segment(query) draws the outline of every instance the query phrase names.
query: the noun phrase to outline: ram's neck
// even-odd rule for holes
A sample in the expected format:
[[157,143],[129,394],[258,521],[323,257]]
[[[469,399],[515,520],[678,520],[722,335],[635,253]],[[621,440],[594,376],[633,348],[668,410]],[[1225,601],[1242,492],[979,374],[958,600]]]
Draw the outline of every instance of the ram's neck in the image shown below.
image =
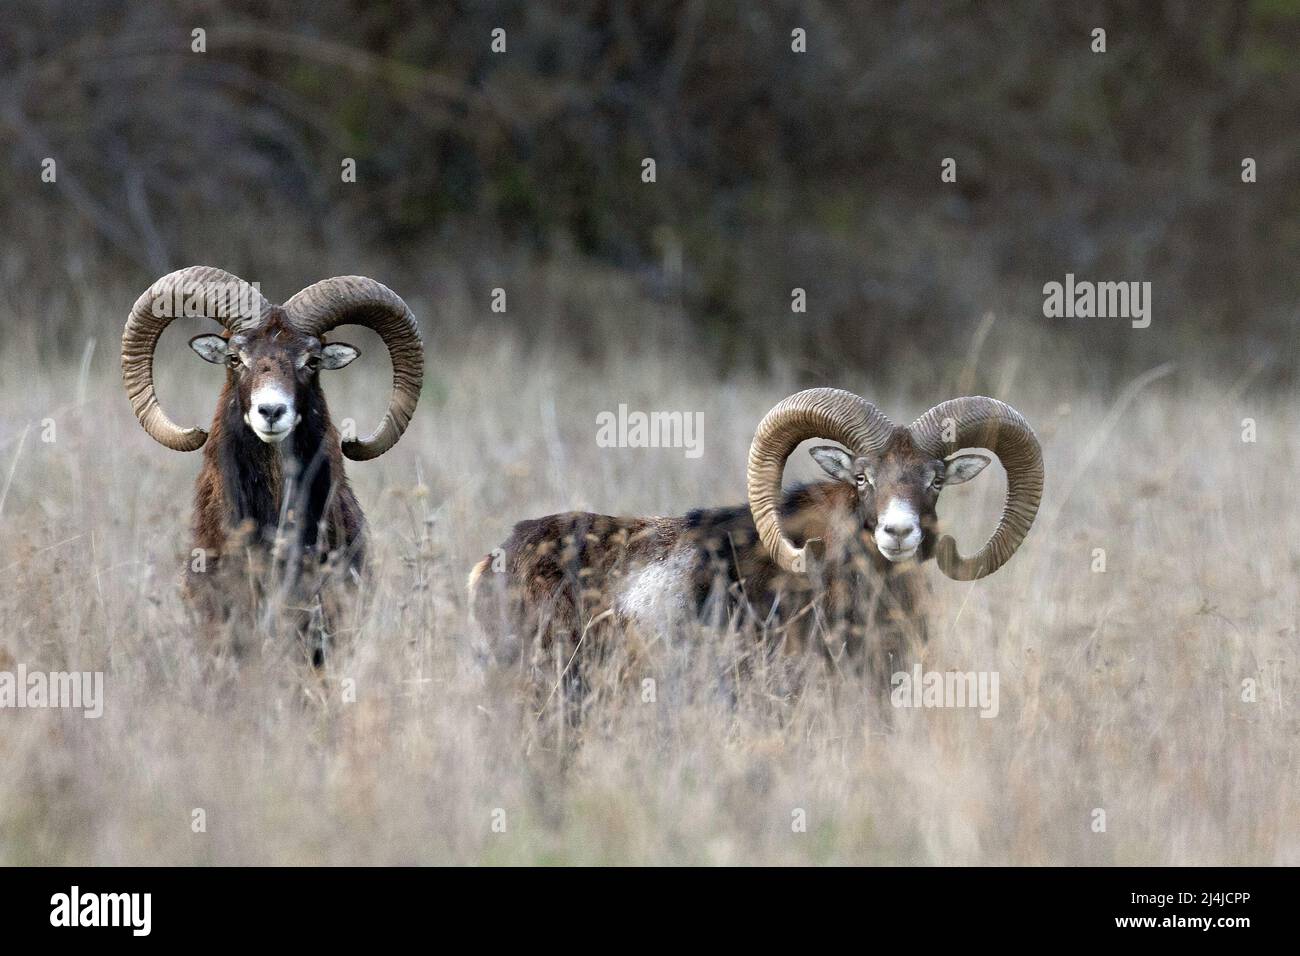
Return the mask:
[[302,419],[285,444],[292,442],[292,447],[285,450],[282,468],[284,474],[291,476],[293,492],[292,506],[301,542],[309,548],[316,545],[321,522],[325,519],[336,489],[344,480],[337,432],[332,425],[319,383],[314,383],[302,415]]
[[248,529],[265,543],[288,530],[296,533],[296,541],[309,549],[316,544],[320,522],[326,517],[334,482],[341,478],[341,467],[332,451],[339,444],[318,386],[301,413],[303,419],[287,439],[275,445],[262,442],[243,422],[238,399],[232,394],[223,394],[222,407],[211,437],[220,474],[227,527]]
[[870,566],[879,572],[888,573],[896,568],[880,554],[871,535],[863,529],[859,514],[856,490],[844,483],[831,481],[809,484],[790,489],[785,493],[781,509],[781,526],[797,547],[811,544],[812,551],[821,559],[835,565]]
[[842,537],[853,524],[857,493],[848,486],[839,482],[820,482],[792,488],[784,494],[781,509],[781,526],[796,545],[801,547],[811,540],[825,542]]
[[215,449],[216,464],[220,472],[226,523],[231,528],[245,528],[262,540],[271,540],[279,523],[281,492],[283,479],[282,454],[279,447],[261,442],[243,422],[237,396],[223,394],[222,408],[208,443]]

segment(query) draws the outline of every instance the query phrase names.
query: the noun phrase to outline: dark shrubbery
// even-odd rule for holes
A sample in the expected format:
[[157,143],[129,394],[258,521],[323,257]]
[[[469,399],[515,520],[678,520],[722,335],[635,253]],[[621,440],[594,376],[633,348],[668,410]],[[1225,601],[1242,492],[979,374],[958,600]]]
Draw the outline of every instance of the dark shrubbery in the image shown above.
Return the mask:
[[[1200,5],[1176,2],[746,4],[571,2],[440,4],[322,0],[283,14],[246,1],[136,5],[106,0],[18,0],[0,38],[0,127],[9,173],[0,183],[7,224],[2,275],[10,286],[58,285],[71,270],[129,268],[137,286],[159,271],[198,261],[291,274],[315,250],[362,250],[416,276],[427,255],[581,256],[637,274],[649,295],[677,308],[731,361],[761,361],[789,317],[790,288],[809,289],[800,342],[852,358],[893,328],[912,328],[915,348],[966,343],[969,326],[987,309],[1038,311],[1042,282],[1076,275],[1153,281],[1161,315],[1184,332],[1238,334],[1270,343],[1290,333],[1300,247],[1299,2]],[[41,188],[39,161],[58,160],[58,186]],[[958,160],[958,182],[939,183],[942,158]],[[358,183],[340,182],[342,157],[358,161]],[[1257,160],[1259,182],[1242,184],[1241,159]],[[657,183],[640,183],[642,158],[657,160]],[[792,28],[806,29],[808,53],[791,53]],[[1092,28],[1107,29],[1107,53],[1090,50]],[[490,51],[493,28],[507,30],[507,53]],[[206,30],[207,53],[190,52],[193,29]]]

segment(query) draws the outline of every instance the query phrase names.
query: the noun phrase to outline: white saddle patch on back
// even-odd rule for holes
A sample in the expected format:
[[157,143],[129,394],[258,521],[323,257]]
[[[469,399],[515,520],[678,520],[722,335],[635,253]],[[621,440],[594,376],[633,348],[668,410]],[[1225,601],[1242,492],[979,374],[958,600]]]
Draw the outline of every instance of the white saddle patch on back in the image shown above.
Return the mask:
[[693,612],[690,585],[695,556],[691,551],[683,549],[669,554],[666,558],[636,568],[628,573],[615,601],[615,607],[618,615],[645,627],[656,628]]

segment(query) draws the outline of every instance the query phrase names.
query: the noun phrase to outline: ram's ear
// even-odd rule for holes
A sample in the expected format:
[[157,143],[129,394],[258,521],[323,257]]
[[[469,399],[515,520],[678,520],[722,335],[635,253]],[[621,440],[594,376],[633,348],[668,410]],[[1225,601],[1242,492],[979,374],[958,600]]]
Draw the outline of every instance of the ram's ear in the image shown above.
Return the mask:
[[961,484],[974,478],[991,462],[991,458],[977,454],[967,454],[948,459],[945,464],[944,485],[951,485]]
[[201,334],[192,338],[189,343],[190,347],[202,358],[206,361],[213,364],[226,364],[230,349],[228,340],[219,334]]
[[836,480],[850,484],[856,484],[853,472],[853,460],[847,452],[835,446],[817,446],[810,449],[809,453],[827,474]]
[[321,351],[321,369],[340,369],[346,366],[359,357],[359,350],[347,343],[331,343],[324,346]]

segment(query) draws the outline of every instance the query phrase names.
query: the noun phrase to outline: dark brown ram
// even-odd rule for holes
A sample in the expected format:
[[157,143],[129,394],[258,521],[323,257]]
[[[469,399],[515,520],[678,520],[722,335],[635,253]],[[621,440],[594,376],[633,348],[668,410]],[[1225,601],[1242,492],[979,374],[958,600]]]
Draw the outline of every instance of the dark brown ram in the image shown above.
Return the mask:
[[[123,379],[136,415],[151,438],[176,451],[204,450],[193,514],[193,558],[187,576],[187,595],[209,625],[227,620],[239,609],[253,611],[253,622],[267,603],[268,570],[274,570],[274,588],[297,613],[302,634],[308,617],[320,626],[312,628],[312,655],[319,664],[330,625],[331,586],[341,578],[358,580],[364,561],[365,518],[344,471],[344,458],[367,460],[383,454],[401,438],[418,402],[423,372],[423,350],[415,318],[400,297],[373,279],[352,276],[327,279],[303,289],[282,306],[271,305],[255,287],[220,269],[193,266],[162,277],[134,303],[123,333]],[[164,328],[180,316],[215,319],[226,329],[222,334],[198,334],[189,344],[202,358],[227,369],[210,432],[176,425],[160,408],[153,383],[153,354]],[[342,440],[329,415],[319,371],[344,367],[358,356],[358,350],[341,342],[326,342],[325,335],[342,324],[363,325],[378,333],[391,353],[393,388],[387,413],[369,438]]]
[[[819,388],[794,394],[774,407],[759,425],[751,447],[748,470],[749,504],[693,511],[681,517],[624,518],[572,512],[520,522],[500,548],[473,568],[469,583],[473,613],[487,633],[489,651],[500,660],[541,663],[538,653],[558,647],[566,659],[596,622],[655,629],[674,618],[743,619],[799,648],[812,643],[837,660],[845,653],[878,673],[893,664],[908,633],[923,635],[925,586],[916,565],[933,557],[947,577],[969,581],[992,573],[1008,561],[1032,526],[1042,492],[1043,465],[1038,441],[1025,419],[1010,406],[990,398],[968,397],[940,403],[907,427],[895,426],[870,403],[847,391]],[[938,537],[936,506],[943,485],[969,481],[989,463],[987,456],[954,453],[970,446],[988,449],[999,457],[1008,475],[1007,503],[995,532],[974,556],[962,557],[951,537]],[[817,446],[810,453],[833,480],[782,490],[784,462],[800,443],[817,436],[847,447]]]

